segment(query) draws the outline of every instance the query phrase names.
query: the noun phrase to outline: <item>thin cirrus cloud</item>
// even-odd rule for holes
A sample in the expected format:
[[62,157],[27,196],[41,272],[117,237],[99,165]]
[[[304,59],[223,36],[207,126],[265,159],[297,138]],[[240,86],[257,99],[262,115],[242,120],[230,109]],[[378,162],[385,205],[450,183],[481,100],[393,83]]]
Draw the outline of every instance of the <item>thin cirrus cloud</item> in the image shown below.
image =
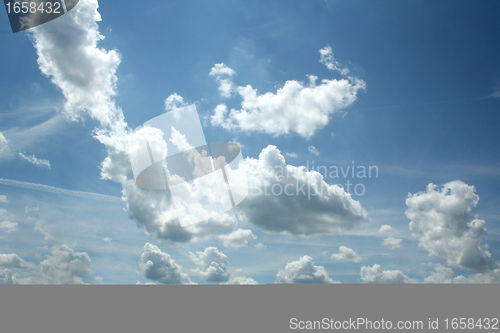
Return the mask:
[[50,162],[50,161],[44,159],[40,159],[34,156],[35,155],[30,156],[26,156],[24,153],[20,152],[18,154],[21,159],[32,164],[36,166],[44,167],[50,169],[51,169]]
[[78,191],[63,189],[51,186],[26,182],[22,182],[14,180],[4,179],[0,178],[0,184],[5,185],[34,190],[77,197],[88,199],[96,200],[100,200],[110,202],[122,202],[121,198],[117,197],[99,194],[87,192]]
[[308,147],[309,152],[310,152],[316,156],[319,156],[320,154],[320,153],[316,147],[311,145],[311,146]]

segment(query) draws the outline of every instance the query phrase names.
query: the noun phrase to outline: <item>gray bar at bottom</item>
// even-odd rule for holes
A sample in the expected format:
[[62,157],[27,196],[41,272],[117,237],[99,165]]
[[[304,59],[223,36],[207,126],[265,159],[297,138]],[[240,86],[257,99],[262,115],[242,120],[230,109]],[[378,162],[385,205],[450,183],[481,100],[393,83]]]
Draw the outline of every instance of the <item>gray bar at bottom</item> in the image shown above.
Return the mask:
[[[388,331],[380,326],[383,320],[386,326],[390,320],[394,332],[398,331],[396,323],[422,323],[423,328],[414,327],[400,331],[446,331],[446,319],[448,319],[448,331],[475,332],[493,331],[494,318],[500,317],[500,288],[496,285],[267,285],[263,286],[0,286],[0,332],[16,333],[39,332],[63,333],[96,332],[172,332],[179,333],[213,332],[250,333],[311,331],[318,332],[355,330],[360,331]],[[352,321],[372,322],[372,329],[352,326]],[[485,324],[488,318],[490,329],[472,327],[470,317],[477,324]],[[434,328],[437,320],[439,326],[435,329],[429,329],[429,321]],[[452,329],[452,323],[457,325],[457,330]],[[469,325],[464,329],[460,329],[464,324]]]

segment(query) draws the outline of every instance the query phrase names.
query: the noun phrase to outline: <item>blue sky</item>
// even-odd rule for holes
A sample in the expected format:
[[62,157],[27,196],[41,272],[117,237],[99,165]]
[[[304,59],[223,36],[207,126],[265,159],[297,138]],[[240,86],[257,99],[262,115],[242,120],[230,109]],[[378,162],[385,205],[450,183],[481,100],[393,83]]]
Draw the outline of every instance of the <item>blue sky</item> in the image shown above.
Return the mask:
[[[496,261],[500,260],[500,156],[498,124],[500,120],[499,5],[497,1],[468,2],[464,1],[252,1],[168,1],[138,9],[136,1],[102,2],[84,0],[68,14],[27,32],[11,33],[7,15],[0,16],[0,36],[4,50],[0,55],[0,179],[110,196],[110,201],[71,196],[62,190],[57,194],[0,183],[0,224],[0,264],[0,281],[16,283],[83,283],[100,284],[175,283],[293,283],[500,282]],[[161,220],[164,202],[155,197],[135,202],[132,194],[140,193],[123,177],[130,166],[119,150],[118,124],[130,131],[166,111],[165,100],[174,94],[182,96],[185,105],[195,103],[207,141],[234,141],[240,144],[251,177],[260,177],[265,167],[251,164],[261,156],[284,157],[287,165],[300,166],[319,167],[377,166],[378,178],[323,178],[328,186],[348,181],[364,186],[364,195],[331,196],[329,203],[299,200],[295,212],[292,199],[273,198],[272,204],[254,196],[226,215],[233,222],[217,222],[182,233],[186,238],[158,233],[156,222],[171,226],[173,222]],[[351,95],[333,87],[335,97],[352,99],[340,106],[326,98],[327,121],[307,127],[311,135],[300,134],[293,126],[284,132],[266,127],[263,121],[289,109],[270,108],[268,115],[253,124],[237,122],[229,110],[243,110],[243,87],[250,85],[259,95],[275,94],[293,81],[301,82],[303,89],[309,84],[309,74],[317,77],[311,106],[326,97],[318,93],[324,79],[334,84],[343,81],[352,88]],[[356,219],[357,210],[349,208],[341,212],[333,203],[337,198],[358,203],[366,215]],[[349,74],[330,69],[320,59],[320,50],[326,50],[340,69],[349,68]],[[295,119],[300,125],[313,111],[294,100]],[[222,104],[227,105],[226,126],[214,121],[215,108]],[[98,31],[106,38],[95,45],[81,37],[88,31]],[[232,82],[231,98],[223,97],[218,89],[222,78]],[[209,75],[217,63],[233,70],[235,75]],[[277,220],[291,218],[306,232],[294,232],[290,224],[280,225]],[[144,217],[144,207],[154,204],[159,207],[152,217]],[[74,68],[65,67],[64,51],[70,49]],[[107,157],[113,162],[107,171],[100,166]],[[104,114],[116,117],[109,124],[99,118]],[[97,9],[103,19],[95,25],[93,15]],[[408,193],[422,194],[407,201]],[[427,189],[429,182],[443,187]],[[466,224],[483,219],[485,224]],[[95,137],[100,129],[105,139]],[[23,262],[14,264],[16,254]],[[97,93],[106,91],[101,101]],[[67,264],[75,260],[76,269]],[[73,98],[79,103],[67,104]]]

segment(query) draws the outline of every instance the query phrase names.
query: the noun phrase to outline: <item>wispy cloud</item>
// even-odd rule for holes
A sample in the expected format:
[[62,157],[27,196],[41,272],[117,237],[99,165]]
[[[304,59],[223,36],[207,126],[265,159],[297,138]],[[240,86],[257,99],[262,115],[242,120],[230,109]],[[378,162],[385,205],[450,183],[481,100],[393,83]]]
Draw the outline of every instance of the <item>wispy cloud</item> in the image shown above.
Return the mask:
[[313,146],[309,146],[308,148],[309,152],[313,153],[314,155],[319,156],[320,154],[320,153],[317,148]]
[[76,191],[58,188],[50,186],[32,183],[18,181],[5,179],[0,178],[0,184],[41,191],[58,194],[60,194],[77,197],[88,199],[105,201],[110,202],[122,202],[121,198],[112,196],[97,194],[88,192]]
[[21,152],[19,152],[19,156],[21,159],[37,166],[44,167],[51,169],[50,163],[48,160],[40,159],[39,159],[33,155],[31,156],[27,156]]

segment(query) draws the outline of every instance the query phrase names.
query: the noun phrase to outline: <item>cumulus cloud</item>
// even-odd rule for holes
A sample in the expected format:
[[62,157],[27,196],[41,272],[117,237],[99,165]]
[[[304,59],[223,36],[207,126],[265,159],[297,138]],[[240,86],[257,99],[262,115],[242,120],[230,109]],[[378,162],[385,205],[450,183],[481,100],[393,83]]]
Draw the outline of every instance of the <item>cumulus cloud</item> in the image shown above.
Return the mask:
[[395,232],[393,228],[389,225],[383,224],[378,231],[379,234],[384,236],[388,236],[394,234]]
[[314,265],[314,259],[307,255],[306,256],[300,257],[298,261],[294,261],[285,265],[284,269],[279,271],[277,275],[277,283],[286,284],[316,284],[337,283],[341,283],[332,279],[331,279],[323,266],[318,266]]
[[191,257],[192,259],[198,267],[193,272],[205,280],[205,282],[217,282],[221,284],[257,284],[257,282],[251,278],[242,275],[242,270],[238,269],[233,271],[229,271],[229,263],[226,255],[218,250],[216,247],[208,247],[203,251],[199,251],[195,254],[191,253]]
[[390,249],[396,249],[402,247],[402,239],[392,238],[394,237],[389,237],[384,239],[382,244]]
[[5,195],[0,195],[0,203],[7,203],[8,201],[7,196]]
[[6,269],[2,270],[4,271],[0,270],[0,285],[8,285],[17,284],[16,278],[12,275],[12,272],[8,269]]
[[[112,138],[107,143],[108,155],[102,164],[102,177],[122,184],[122,197],[125,202],[129,218],[136,223],[138,227],[145,229],[150,237],[175,243],[195,241],[200,238],[228,234],[236,230],[237,224],[236,218],[229,213],[219,215],[209,219],[183,228],[180,225],[172,198],[167,191],[145,190],[138,187],[135,182],[130,163],[128,148],[128,140],[133,133],[126,138]],[[146,138],[150,141],[155,139],[154,133],[148,132],[146,127],[143,133],[136,134],[138,138]]]
[[230,281],[228,281],[222,284],[231,285],[256,285],[259,283],[253,279],[252,278],[241,275],[237,275],[235,276],[231,276],[229,280]]
[[[99,3],[95,0],[84,0],[70,12],[59,19],[33,29],[33,41],[37,51],[40,70],[52,80],[62,91],[65,97],[65,112],[72,119],[80,118],[84,111],[100,123],[95,132],[95,138],[107,147],[108,155],[101,165],[101,177],[122,184],[122,197],[130,217],[140,228],[144,228],[151,237],[163,239],[169,242],[188,242],[197,238],[230,233],[236,229],[236,220],[233,216],[226,214],[186,228],[181,228],[171,199],[164,191],[149,191],[138,188],[134,180],[129,157],[129,138],[135,134],[129,131],[121,109],[115,105],[116,85],[116,69],[120,62],[120,56],[115,50],[107,51],[97,46],[103,38],[99,31],[97,22],[101,20],[97,9]],[[165,101],[166,110],[180,116],[180,112],[185,103],[182,97],[173,93]],[[154,139],[156,133],[151,129],[144,129],[143,138]]]
[[487,271],[483,273],[472,274],[466,277],[462,275],[456,277],[454,271],[450,268],[440,264],[436,264],[434,270],[424,281],[425,283],[440,284],[452,284],[450,283],[459,284],[496,284],[500,283],[500,269],[493,270]]
[[254,235],[253,235],[252,231],[248,229],[243,229],[239,228],[239,229],[235,231],[228,235],[222,235],[218,237],[223,241],[223,244],[225,247],[236,248],[242,247],[247,245],[250,240],[255,240],[258,238]]
[[42,159],[39,159],[33,155],[31,156],[26,156],[24,153],[20,152],[18,154],[21,159],[34,165],[51,169],[50,162],[50,161]]
[[[296,133],[307,138],[313,135],[315,131],[324,127],[329,122],[331,115],[340,112],[356,100],[358,91],[365,89],[366,85],[364,81],[350,76],[340,80],[332,80],[324,79],[318,86],[317,82],[318,76],[308,75],[309,80],[307,84],[294,80],[286,81],[283,87],[278,89],[276,93],[270,92],[259,94],[251,85],[243,86],[237,86],[232,82],[231,77],[236,72],[223,64],[216,64],[211,70],[210,75],[215,76],[220,85],[219,90],[222,97],[231,97],[235,92],[243,99],[240,110],[233,109],[229,110],[225,104],[219,104],[215,109],[211,121],[212,125],[221,127],[227,130],[235,130],[263,132],[276,136],[291,133]],[[338,63],[333,56],[332,48],[328,46],[320,50],[321,60],[330,70],[339,70],[344,76],[350,71],[346,68],[338,69]],[[223,74],[230,78],[222,78]]]
[[207,282],[228,282],[230,278],[230,274],[227,269],[229,264],[228,260],[226,255],[221,252],[215,247],[207,247],[204,252],[199,251],[195,254],[191,254],[192,260],[199,266],[194,272],[201,277]]
[[242,98],[241,110],[228,109],[224,103],[217,106],[211,119],[212,125],[221,127],[230,130],[254,131],[267,133],[276,136],[293,132],[307,138],[313,135],[315,131],[324,127],[329,121],[332,114],[337,113],[353,103],[356,99],[358,91],[365,89],[365,82],[358,79],[329,80],[324,78],[318,86],[316,82],[316,77],[310,76],[310,82],[306,84],[294,80],[288,81],[275,93],[269,92],[261,95],[250,85],[233,88]]
[[16,254],[12,253],[13,254],[0,254],[0,267],[7,268],[15,268],[20,269],[27,268],[28,266],[26,262]]
[[84,284],[84,280],[89,277],[92,271],[91,266],[91,260],[87,253],[83,252],[77,252],[65,245],[51,247],[51,255],[46,256],[48,258],[40,263],[40,271],[45,283],[52,284]]
[[477,205],[479,198],[475,192],[475,188],[460,181],[447,182],[442,188],[430,183],[426,191],[415,194],[409,194],[406,203],[408,207],[406,214],[411,221],[409,226],[413,236],[419,240],[419,246],[429,252],[429,256],[435,257],[439,261],[453,267],[458,267],[478,271],[490,270],[493,265],[493,261],[485,241],[486,229],[482,226],[486,223],[470,213],[471,209]]
[[315,155],[318,156],[320,155],[320,153],[317,148],[311,145],[311,146],[308,147],[309,152],[310,152]]
[[213,65],[215,66],[211,68],[209,75],[214,76],[219,83],[220,84],[219,89],[221,96],[227,98],[231,97],[235,90],[235,86],[230,78],[237,73],[232,69],[223,63]]
[[147,242],[144,247],[144,252],[141,257],[140,269],[143,275],[150,280],[164,284],[192,284],[192,282],[186,273],[182,273],[182,267],[176,263],[168,254],[163,252],[156,246]]
[[365,266],[361,267],[361,278],[364,283],[381,284],[414,283],[418,283],[418,280],[412,279],[407,276],[399,270],[383,270],[381,266],[376,263],[373,267]]
[[[102,37],[96,24],[100,19],[97,0],[84,0],[73,10],[59,19],[36,28],[33,33],[33,41],[37,51],[40,69],[61,89],[66,99],[65,112],[71,118],[76,119],[85,111],[101,125],[95,132],[95,137],[107,147],[108,155],[101,165],[101,177],[122,184],[122,196],[130,219],[147,232],[149,236],[174,243],[195,241],[200,238],[227,235],[237,230],[237,221],[233,214],[224,214],[181,229],[171,198],[162,191],[141,190],[135,183],[130,163],[128,144],[131,133],[127,128],[121,109],[115,105],[116,85],[116,69],[120,62],[120,55],[115,51],[107,51],[97,46]],[[366,213],[360,204],[339,188],[329,187],[332,192],[307,199],[302,194],[293,197],[271,198],[257,195],[251,196],[250,206],[264,203],[263,208],[253,212],[247,208],[241,215],[267,230],[301,234],[338,233],[366,220]],[[285,116],[279,116],[287,125],[285,132],[295,130],[304,134],[312,134],[317,125],[324,126],[330,114],[355,101],[357,91],[365,86],[363,81],[327,80],[317,87],[313,77],[307,88],[297,81],[290,81],[277,94],[259,95],[254,106],[252,94],[257,93],[250,87],[238,87],[239,92],[244,97],[243,108],[250,110],[248,114],[259,114],[265,118],[267,112],[285,112]],[[261,180],[288,185],[286,181],[276,181],[276,175],[269,174],[270,160],[250,160],[246,161],[254,177],[254,184]],[[306,171],[302,168],[291,168],[292,176],[288,182],[296,182],[300,187],[310,181],[327,186],[317,173]],[[181,96],[174,94],[166,98],[165,105],[167,111],[179,113],[184,102]],[[214,66],[213,77],[231,76],[235,73],[225,65]],[[269,109],[265,106],[267,98],[271,98],[278,105]],[[298,121],[294,113],[304,112],[307,119]],[[276,221],[264,222],[269,217],[278,217]],[[272,155],[269,149],[260,155]],[[285,106],[292,102],[292,112]],[[289,204],[299,204],[290,211]],[[277,209],[272,202],[282,204]],[[278,216],[280,211],[287,213]],[[301,126],[308,123],[313,125]]]
[[184,98],[176,93],[173,93],[165,99],[164,103],[166,112],[172,112],[176,117],[177,118],[181,117],[182,108],[188,105],[184,100]]
[[64,109],[68,117],[75,119],[81,117],[81,111],[87,111],[91,117],[99,121],[103,126],[111,128],[124,127],[122,110],[116,107],[113,99],[116,94],[116,70],[120,62],[120,54],[114,50],[106,51],[96,45],[105,38],[100,34],[97,22],[101,20],[98,10],[98,0],[85,0],[64,16],[33,29],[33,42],[37,51],[40,70],[47,76],[61,89],[66,99]]
[[341,261],[348,261],[356,263],[361,263],[364,259],[353,250],[352,249],[345,246],[340,246],[339,249],[340,253],[336,254],[332,254],[330,258]]
[[273,232],[282,232],[294,235],[339,234],[355,226],[367,221],[367,214],[364,208],[340,187],[327,184],[319,173],[315,171],[307,171],[305,167],[297,167],[286,164],[285,159],[277,148],[271,145],[261,151],[258,159],[248,158],[242,162],[247,175],[249,190],[248,198],[236,208],[239,217],[260,227],[265,230]]
[[9,233],[13,232],[18,231],[18,224],[17,222],[3,221],[4,222],[0,222],[0,229],[4,231],[5,232]]
[[320,62],[326,66],[330,71],[334,71],[335,70],[339,72],[343,75],[347,75],[349,73],[349,69],[346,67],[342,69],[341,70],[340,65],[338,62],[335,58],[331,46],[327,45],[327,46],[319,50],[320,56]]
[[293,158],[297,158],[298,156],[299,155],[294,152],[290,153],[286,152],[285,155],[288,157]]

